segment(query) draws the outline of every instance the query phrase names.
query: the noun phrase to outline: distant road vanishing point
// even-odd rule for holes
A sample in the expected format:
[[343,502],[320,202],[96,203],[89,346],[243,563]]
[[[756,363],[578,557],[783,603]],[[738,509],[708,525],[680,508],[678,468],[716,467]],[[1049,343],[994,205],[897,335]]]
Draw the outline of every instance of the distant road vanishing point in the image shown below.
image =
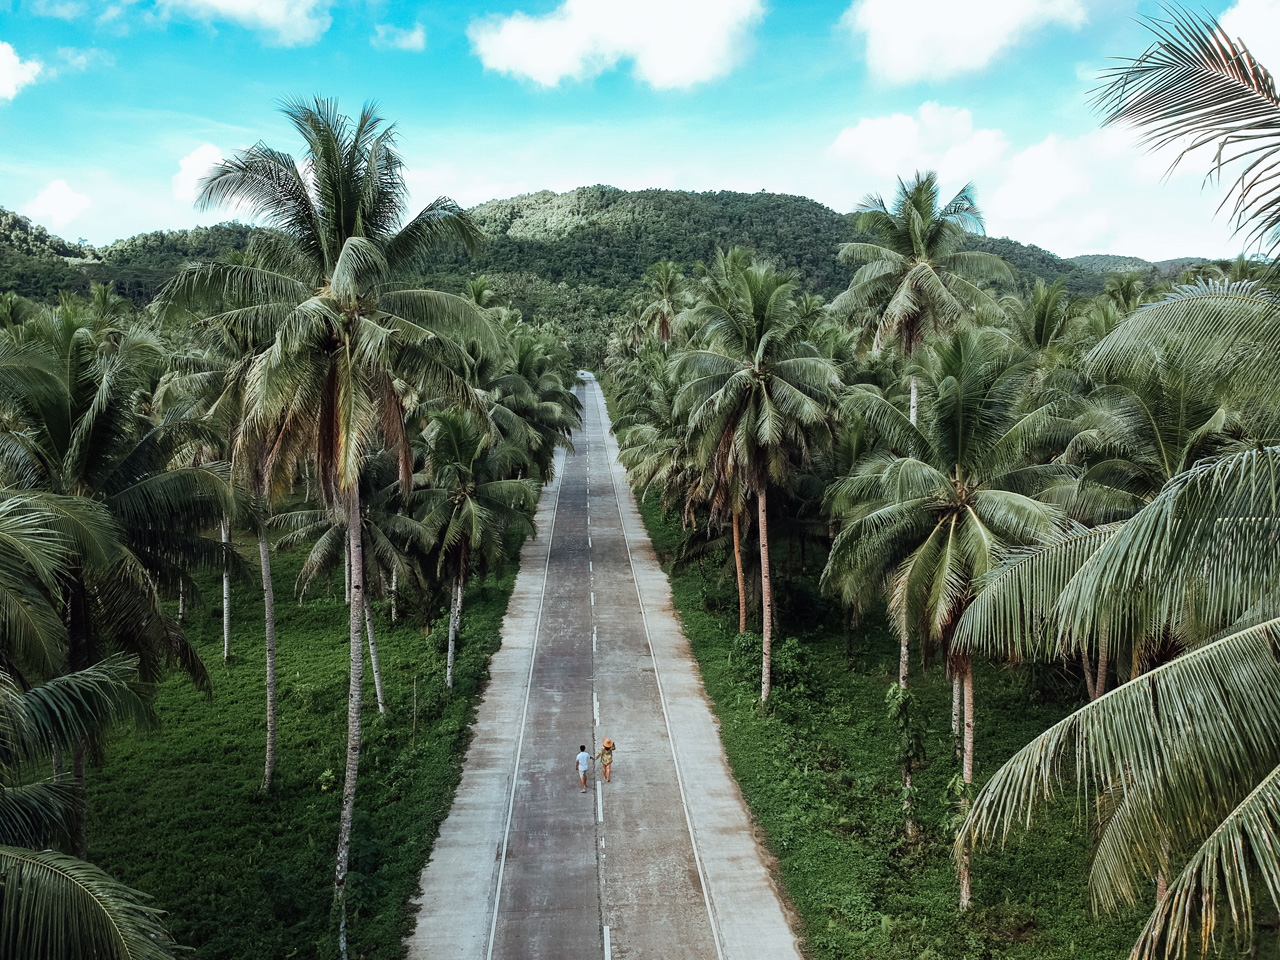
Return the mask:
[[[538,537],[527,542],[457,795],[421,880],[420,912],[407,949],[412,960],[592,960],[619,958],[734,960],[800,960],[796,939],[738,786],[731,775],[697,668],[674,613],[669,591],[620,466],[600,386],[591,378],[578,392],[586,410],[573,454],[562,454],[537,510]],[[589,793],[581,794],[573,764],[581,743],[595,754],[606,735],[618,742],[611,784],[589,773]]]

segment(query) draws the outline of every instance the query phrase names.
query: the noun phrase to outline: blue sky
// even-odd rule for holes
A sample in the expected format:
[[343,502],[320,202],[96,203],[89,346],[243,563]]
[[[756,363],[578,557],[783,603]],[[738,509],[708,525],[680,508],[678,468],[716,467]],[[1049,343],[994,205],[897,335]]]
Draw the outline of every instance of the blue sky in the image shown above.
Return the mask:
[[[757,0],[487,0],[480,3],[293,0],[0,0],[0,206],[19,210],[61,235],[100,244],[140,231],[228,220],[230,213],[197,213],[191,206],[195,182],[210,162],[260,139],[291,152],[299,147],[276,109],[279,98],[322,94],[352,111],[371,98],[398,124],[415,201],[449,195],[466,205],[532,191],[602,183],[628,188],[767,190],[803,194],[846,212],[867,192],[891,192],[895,176],[936,168],[948,188],[974,180],[990,231],[1065,254],[1112,253],[1158,258],[1238,253],[1225,216],[1215,214],[1222,188],[1203,184],[1203,160],[1164,178],[1171,157],[1142,154],[1131,131],[1099,129],[1086,95],[1110,57],[1138,55],[1150,38],[1135,17],[1159,12],[1155,4],[1106,0],[860,0],[824,3]],[[1221,0],[1205,4],[1265,62],[1280,63],[1280,0]]]

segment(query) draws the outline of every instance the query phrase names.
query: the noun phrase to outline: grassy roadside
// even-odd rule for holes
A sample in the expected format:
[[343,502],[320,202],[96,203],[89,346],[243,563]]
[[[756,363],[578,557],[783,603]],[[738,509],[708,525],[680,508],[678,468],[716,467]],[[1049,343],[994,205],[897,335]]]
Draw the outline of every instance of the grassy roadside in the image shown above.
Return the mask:
[[[736,638],[736,599],[732,583],[719,583],[718,571],[668,569],[676,605],[721,725],[721,734],[730,764],[780,866],[783,879],[800,917],[807,951],[816,960],[855,958],[1009,958],[1112,960],[1127,956],[1148,911],[1138,908],[1118,917],[1095,918],[1087,895],[1088,837],[1071,798],[1059,802],[1005,850],[981,854],[974,860],[975,911],[963,916],[956,909],[957,891],[949,840],[953,805],[946,787],[958,770],[950,730],[950,687],[939,666],[911,678],[927,723],[928,763],[915,776],[923,841],[914,846],[903,843],[898,775],[884,697],[897,671],[897,643],[881,617],[871,616],[855,635],[849,657],[839,614],[818,595],[813,582],[789,580],[782,633],[775,643],[775,691],[772,711],[762,717],[756,708],[759,688],[758,644]],[[1069,686],[1042,672],[983,665],[977,676],[976,746],[979,783],[1022,745],[1078,705]],[[679,527],[651,499],[640,506],[658,553],[666,559],[679,538]]]
[[[277,614],[280,735],[275,789],[266,797],[259,794],[265,738],[261,589],[255,583],[233,585],[233,661],[223,665],[219,586],[211,583],[204,592],[212,606],[188,613],[186,630],[210,669],[215,693],[209,699],[182,676],[168,679],[155,691],[159,730],[121,732],[107,746],[105,764],[89,771],[90,857],[115,876],[155,897],[176,937],[202,960],[329,957],[337,953],[329,908],[346,739],[348,615],[339,578],[335,596],[296,602],[292,588],[305,553],[273,554]],[[413,918],[407,905],[455,792],[477,700],[517,573],[513,564],[504,576],[468,590],[452,698],[444,695],[444,622],[425,636],[420,622],[391,625],[386,607],[376,610],[375,625],[389,713],[378,715],[371,672],[366,660],[364,736],[349,882],[352,958],[398,958]],[[256,564],[256,546],[246,542],[243,547]],[[414,731],[414,680],[418,699],[416,738]]]

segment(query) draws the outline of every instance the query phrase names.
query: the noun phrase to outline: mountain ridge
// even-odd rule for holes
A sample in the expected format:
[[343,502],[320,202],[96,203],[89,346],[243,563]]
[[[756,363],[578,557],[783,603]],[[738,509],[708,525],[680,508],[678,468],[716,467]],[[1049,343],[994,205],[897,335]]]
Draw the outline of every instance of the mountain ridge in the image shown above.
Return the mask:
[[[488,201],[469,210],[489,240],[474,257],[457,247],[443,251],[429,278],[457,289],[463,279],[486,273],[526,308],[542,311],[562,296],[554,291],[564,285],[589,291],[598,310],[616,311],[639,286],[644,269],[659,260],[672,259],[690,271],[696,262],[710,260],[718,247],[743,245],[784,267],[794,269],[804,287],[829,297],[846,287],[854,268],[836,260],[840,243],[873,238],[856,233],[856,215],[838,212],[815,200],[790,194],[650,189],[631,192],[599,183],[559,193],[548,190]],[[62,290],[85,292],[90,282],[114,282],[122,293],[142,304],[186,261],[220,256],[246,246],[252,227],[234,221],[213,226],[143,233],[100,247],[65,241],[23,216],[0,208],[0,292],[11,291],[36,299],[52,299]],[[1001,255],[1013,265],[1024,288],[1036,279],[1062,280],[1070,294],[1083,295],[1100,291],[1106,273],[1120,268],[1161,272],[1200,260],[1194,257],[1156,263],[1137,258],[1090,255],[1066,259],[1040,247],[1004,237],[974,237],[967,247]]]

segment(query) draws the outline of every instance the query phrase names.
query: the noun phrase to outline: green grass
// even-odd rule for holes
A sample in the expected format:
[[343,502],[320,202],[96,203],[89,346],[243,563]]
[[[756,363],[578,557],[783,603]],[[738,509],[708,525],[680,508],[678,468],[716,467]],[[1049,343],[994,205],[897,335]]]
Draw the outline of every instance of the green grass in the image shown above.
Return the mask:
[[[911,681],[927,726],[928,760],[914,775],[922,841],[905,843],[894,739],[886,714],[885,693],[897,676],[898,644],[880,615],[870,616],[854,636],[850,658],[839,612],[821,599],[805,577],[774,577],[784,595],[781,633],[775,641],[774,691],[768,713],[759,712],[759,645],[738,640],[735,585],[696,568],[669,573],[675,602],[718,717],[728,760],[773,852],[801,922],[800,931],[808,953],[819,960],[926,958],[957,960],[972,958],[1111,960],[1127,956],[1152,904],[1112,917],[1094,917],[1087,894],[1088,834],[1071,796],[1042,811],[1029,832],[1013,836],[1007,849],[980,852],[973,860],[974,910],[962,916],[957,909],[958,889],[950,848],[954,807],[946,787],[958,771],[950,728],[951,688],[939,665],[923,673],[915,660]],[[1011,754],[1080,704],[1071,679],[1042,667],[1016,669],[984,664],[976,669],[976,775],[979,785]],[[667,554],[679,538],[678,526],[650,499],[640,506],[655,545]]]
[[[89,770],[90,857],[121,880],[151,895],[180,943],[195,948],[195,958],[324,958],[337,953],[331,906],[340,797],[345,760],[349,614],[337,582],[337,598],[316,597],[299,606],[292,591],[303,553],[273,555],[277,602],[279,738],[276,784],[268,796],[259,795],[266,739],[261,588],[249,583],[233,585],[233,662],[223,666],[219,585],[210,583],[206,593],[212,606],[189,614],[186,629],[211,671],[215,693],[209,699],[182,676],[168,679],[155,690],[159,730],[120,732],[108,745],[104,767]],[[349,879],[351,958],[394,958],[413,921],[407,903],[416,892],[418,876],[453,799],[476,699],[498,636],[516,571],[468,591],[452,698],[444,695],[443,621],[425,637],[420,623],[391,626],[384,607],[374,621],[390,713],[379,715],[366,659],[364,733]],[[418,727],[413,743],[413,689],[418,686]]]

